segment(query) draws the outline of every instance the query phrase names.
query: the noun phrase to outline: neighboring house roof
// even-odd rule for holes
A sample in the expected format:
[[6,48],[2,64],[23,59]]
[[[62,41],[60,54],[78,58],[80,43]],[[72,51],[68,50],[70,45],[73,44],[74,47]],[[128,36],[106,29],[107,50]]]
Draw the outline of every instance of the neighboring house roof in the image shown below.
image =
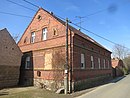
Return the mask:
[[120,67],[120,66],[123,67],[124,65],[122,60],[120,59],[115,58],[113,59],[112,60],[112,66],[113,68]]
[[[110,51],[97,42],[93,39],[80,31],[70,25],[69,26],[70,31],[71,30],[76,34],[86,39],[92,43],[110,52],[112,51]],[[49,12],[46,10],[42,8],[39,8],[39,10],[37,12],[34,16],[32,20],[26,29],[25,31],[26,33],[26,30],[27,30],[29,26],[32,22],[33,21],[35,16],[36,16],[40,9],[41,10],[42,10],[46,12],[56,19],[58,21],[64,25],[65,27],[66,23],[66,22],[62,20],[55,15],[51,12]],[[18,43],[19,43],[21,39],[20,39]],[[25,34],[21,35],[23,36]],[[21,37],[21,38],[22,38],[22,37]]]
[[17,45],[13,38],[7,30],[6,28],[1,30],[0,31],[0,65],[11,65],[11,66],[19,63],[19,67],[20,65],[22,53],[18,46]]

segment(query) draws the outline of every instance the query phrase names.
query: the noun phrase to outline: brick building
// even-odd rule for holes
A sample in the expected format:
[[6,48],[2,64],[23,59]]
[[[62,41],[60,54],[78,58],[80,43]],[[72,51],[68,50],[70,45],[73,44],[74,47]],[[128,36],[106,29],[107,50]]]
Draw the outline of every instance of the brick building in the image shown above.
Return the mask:
[[121,76],[124,75],[123,68],[125,68],[124,64],[122,60],[118,58],[114,58],[110,61],[112,61],[113,75],[113,77]]
[[[50,13],[44,9],[40,8],[37,12],[29,25],[22,36],[19,42],[18,41],[18,46],[19,46],[24,55],[23,56],[21,68],[21,84],[26,85],[41,85],[51,89],[53,87],[58,89],[59,88],[63,86],[65,58],[65,54],[66,34],[66,29],[65,22],[55,16],[52,12]],[[78,85],[81,87],[90,86],[85,83],[91,83],[90,80],[94,83],[98,82],[98,81],[108,77],[111,76],[112,72],[111,67],[111,52],[109,51],[94,40],[88,36],[84,34],[78,30],[69,25],[69,31],[68,29],[69,34],[68,36],[69,40],[68,44],[69,50],[69,78],[68,80],[70,89],[76,90],[80,89]]]
[[0,88],[8,87],[12,86],[16,86],[18,84],[19,78],[20,68],[22,53],[12,37],[11,36],[7,30],[8,29],[4,29],[0,30]]

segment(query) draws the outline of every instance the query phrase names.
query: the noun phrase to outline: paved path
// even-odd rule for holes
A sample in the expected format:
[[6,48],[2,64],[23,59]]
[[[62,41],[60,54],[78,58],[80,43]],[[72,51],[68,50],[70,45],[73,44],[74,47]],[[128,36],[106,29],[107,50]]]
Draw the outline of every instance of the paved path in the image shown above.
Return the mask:
[[85,94],[75,98],[130,98],[130,75],[127,75],[126,77],[121,80],[117,82],[114,81],[111,83],[101,86],[90,92]]

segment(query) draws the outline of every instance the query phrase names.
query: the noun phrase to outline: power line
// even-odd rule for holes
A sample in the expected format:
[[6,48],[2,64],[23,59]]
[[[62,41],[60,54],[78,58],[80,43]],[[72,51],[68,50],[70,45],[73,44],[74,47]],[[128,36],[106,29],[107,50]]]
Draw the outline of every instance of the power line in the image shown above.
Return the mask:
[[33,18],[33,17],[22,15],[12,13],[4,12],[0,11],[1,14],[3,14],[15,16],[24,17],[29,18]]
[[[75,26],[79,27],[84,30],[98,37],[111,43],[115,45],[119,45],[125,48],[130,50],[129,48],[121,45],[110,40],[95,33],[89,30],[84,28],[84,27],[79,26],[71,21],[69,21],[69,23],[74,25]],[[65,18],[62,18],[62,17],[55,14],[55,16],[59,17],[60,18],[65,21]]]
[[[101,38],[113,44],[115,44],[115,45],[120,45],[106,38],[101,36],[91,31],[86,29],[80,26],[79,26],[76,24],[72,22],[70,20],[69,23],[70,23],[100,38]],[[0,12],[0,13],[2,13],[2,14],[14,15],[14,16],[28,17],[28,18],[33,18],[29,16],[19,15],[18,14],[12,14],[12,13]],[[93,13],[83,17],[80,17],[80,18],[85,18],[89,16],[91,16],[100,13],[106,10],[106,9],[103,9],[103,10],[97,11],[98,12]],[[29,10],[36,11],[27,7],[9,0],[5,0],[14,4],[19,5],[20,6],[30,10]],[[40,7],[26,0],[22,0],[38,8]],[[57,15],[54,15],[62,19],[62,20],[67,20]],[[130,50],[129,48],[123,46],[124,48],[126,48]],[[107,9],[108,9],[108,8]]]
[[95,12],[82,17],[79,18],[86,18],[90,16],[92,16],[105,11],[109,9],[107,8],[105,9],[103,9]]
[[[130,50],[129,48],[116,43],[108,39],[97,34],[93,32],[82,27],[80,28],[96,36],[109,42],[115,45],[119,45],[125,48]],[[76,24],[72,22],[70,23],[78,27],[81,27]]]
[[6,0],[6,1],[14,4],[22,7],[36,12],[36,10],[30,8],[20,4],[10,0]]
[[39,6],[30,2],[31,1],[23,0],[25,2],[32,5],[33,6],[37,8],[39,8]]

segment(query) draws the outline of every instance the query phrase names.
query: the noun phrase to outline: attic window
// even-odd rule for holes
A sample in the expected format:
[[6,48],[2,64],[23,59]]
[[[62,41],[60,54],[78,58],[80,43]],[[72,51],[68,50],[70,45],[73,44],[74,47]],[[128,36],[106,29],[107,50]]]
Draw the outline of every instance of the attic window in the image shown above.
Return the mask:
[[24,42],[25,44],[27,41],[27,37],[25,37]]
[[54,36],[57,35],[57,30],[55,29],[53,29],[53,34]]
[[41,15],[38,15],[37,18],[39,20],[43,19],[42,18]]

